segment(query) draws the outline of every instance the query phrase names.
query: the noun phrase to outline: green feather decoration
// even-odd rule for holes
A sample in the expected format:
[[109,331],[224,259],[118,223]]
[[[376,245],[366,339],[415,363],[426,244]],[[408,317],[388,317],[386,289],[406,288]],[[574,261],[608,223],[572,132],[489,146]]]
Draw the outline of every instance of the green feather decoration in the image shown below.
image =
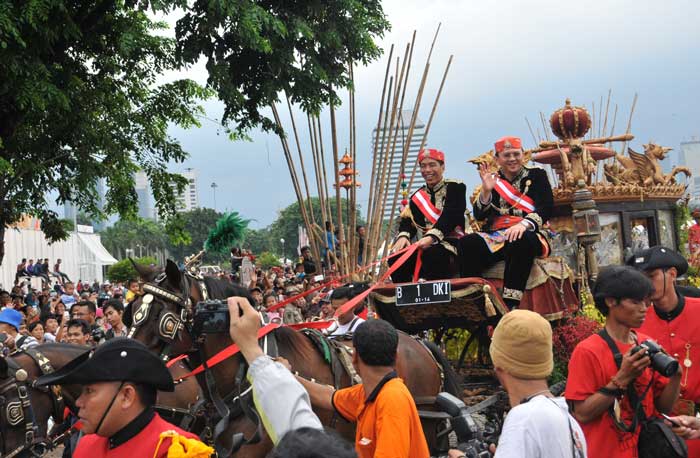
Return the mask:
[[215,252],[223,254],[229,253],[231,248],[243,241],[245,234],[247,228],[250,220],[244,220],[236,211],[225,215],[217,221],[216,226],[210,231],[207,239],[204,244],[204,249],[208,252]]

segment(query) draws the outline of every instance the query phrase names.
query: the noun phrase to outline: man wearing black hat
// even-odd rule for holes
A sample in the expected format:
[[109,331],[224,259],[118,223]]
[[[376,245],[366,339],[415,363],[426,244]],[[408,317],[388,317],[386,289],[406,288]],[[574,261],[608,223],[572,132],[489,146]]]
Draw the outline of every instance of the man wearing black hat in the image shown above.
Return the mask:
[[[37,380],[37,385],[65,385],[76,384],[83,385],[83,390],[76,403],[84,437],[82,437],[73,455],[74,458],[88,458],[147,457],[166,458],[172,446],[180,452],[179,456],[208,456],[214,451],[198,441],[195,436],[165,421],[153,410],[156,400],[157,390],[174,392],[174,384],[171,375],[163,363],[142,344],[132,339],[116,338],[103,344],[93,352],[89,351],[74,359],[61,369]],[[195,454],[196,450],[204,454]]]
[[[675,287],[676,278],[684,274],[689,267],[685,258],[674,250],[659,245],[639,252],[630,258],[627,263],[643,272],[651,280],[654,290],[651,296],[652,307],[648,309],[644,323],[640,328],[641,332],[655,339],[666,351],[680,362],[683,372],[681,380],[680,395],[673,409],[673,414],[695,416],[700,410],[700,298],[686,297]],[[689,457],[700,457],[700,440],[687,440]]]

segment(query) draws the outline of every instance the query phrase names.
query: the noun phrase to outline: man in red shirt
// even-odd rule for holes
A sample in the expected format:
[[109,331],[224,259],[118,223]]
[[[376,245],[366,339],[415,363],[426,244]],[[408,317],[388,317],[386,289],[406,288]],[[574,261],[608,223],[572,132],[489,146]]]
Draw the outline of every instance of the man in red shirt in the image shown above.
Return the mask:
[[[578,420],[584,432],[590,457],[636,458],[638,454],[639,424],[632,430],[634,416],[628,393],[628,386],[633,389],[641,400],[644,414],[648,417],[657,411],[669,413],[678,396],[681,374],[680,370],[668,380],[650,368],[650,360],[645,348],[632,353],[630,349],[649,338],[643,334],[632,331],[641,326],[647,314],[647,301],[652,291],[651,282],[642,274],[628,266],[612,266],[601,270],[593,292],[596,308],[607,317],[604,330],[585,339],[576,346],[569,363],[569,371],[565,397],[572,407],[574,417]],[[606,338],[617,348],[621,356],[618,366]]]
[[156,390],[174,391],[174,384],[171,375],[161,360],[142,344],[134,340],[120,337],[108,341],[97,348],[94,352],[88,351],[68,363],[56,372],[40,377],[36,385],[83,385],[83,390],[76,402],[83,435],[73,454],[73,458],[108,458],[143,457],[166,458],[171,448],[182,457],[196,456],[195,451],[210,455],[214,450],[197,441],[197,437],[163,420],[153,409],[156,399]]
[[[673,409],[673,414],[695,416],[699,410],[700,396],[700,298],[684,297],[675,287],[676,278],[684,274],[688,268],[688,264],[684,257],[675,251],[661,246],[656,246],[637,253],[628,260],[628,264],[640,270],[651,280],[654,290],[651,296],[652,306],[648,310],[644,324],[638,329],[653,338],[681,363],[682,375],[680,385],[680,396]],[[689,458],[700,457],[700,440],[687,440]]]

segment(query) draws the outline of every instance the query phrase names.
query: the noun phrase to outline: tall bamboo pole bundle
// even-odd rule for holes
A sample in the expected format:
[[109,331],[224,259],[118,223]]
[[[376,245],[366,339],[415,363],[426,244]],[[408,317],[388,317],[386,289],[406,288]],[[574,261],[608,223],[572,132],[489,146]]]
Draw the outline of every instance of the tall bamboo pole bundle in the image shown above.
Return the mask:
[[[339,183],[338,154],[337,125],[336,124],[335,108],[333,103],[331,100],[329,108],[330,113],[331,133],[332,142],[333,162],[335,182]],[[339,237],[338,244],[343,247],[344,241],[344,229],[342,211],[340,186],[336,186],[336,209]],[[338,272],[344,275],[348,272],[344,259],[338,259]],[[331,221],[331,231],[335,230],[332,222]]]
[[366,218],[367,225],[365,242],[362,254],[363,267],[370,262],[367,256],[369,244],[369,234],[371,229],[374,224],[382,224],[379,222],[375,222],[371,219],[374,202],[375,180],[377,173],[377,164],[379,160],[377,153],[379,146],[379,138],[383,113],[390,70],[393,55],[394,45],[392,44],[390,50],[386,69],[381,98],[373,148],[372,168],[368,198]]
[[[389,125],[389,136],[388,141],[384,144],[383,163],[383,175],[380,181],[380,188],[379,193],[381,197],[381,203],[376,210],[377,220],[382,220],[382,225],[379,225],[377,235],[375,242],[375,251],[381,246],[380,243],[385,238],[382,234],[383,216],[382,212],[386,205],[388,194],[387,190],[388,186],[390,166],[393,162],[398,132],[402,119],[401,113],[403,109],[408,76],[410,72],[416,33],[414,30],[413,40],[407,47],[402,65],[400,74],[397,74],[394,101],[391,118]],[[385,230],[390,231],[390,226]]]
[[[420,149],[424,149],[430,130],[437,108],[446,79],[453,59],[452,54],[449,59],[446,67],[435,99],[433,105],[428,121],[426,125],[424,134],[421,142]],[[409,184],[407,189],[410,191],[412,188],[418,165],[416,161],[413,166]]]
[[289,113],[298,153],[306,195],[306,203],[300,201],[300,206],[303,205],[307,206],[306,210],[310,217],[311,232],[307,226],[307,234],[308,234],[312,252],[316,266],[317,271],[321,272],[321,260],[318,240],[313,232],[313,228],[316,224],[313,208],[303,156],[298,133],[290,100],[286,95],[286,99]]
[[[412,118],[410,123],[406,141],[404,143],[404,150],[399,175],[400,176],[404,174],[410,144],[418,113],[420,108],[422,96],[425,86],[430,66],[429,62],[426,64],[413,111]],[[391,234],[391,230],[390,229],[393,222],[395,212],[400,188],[400,182],[398,179],[394,192],[391,212],[390,213],[389,225],[384,238],[384,252],[383,257],[386,257],[388,252],[389,238]]]
[[[323,186],[325,199],[327,207],[326,209],[326,213],[328,216],[328,221],[331,222],[331,214],[332,216],[331,208],[330,197],[327,175],[327,170],[325,158],[325,154],[322,128],[320,120],[320,116],[316,116],[316,123],[318,135],[319,143],[319,150],[321,162],[321,168],[323,179]],[[324,228],[325,231],[325,225]]]
[[307,121],[309,132],[310,141],[312,146],[312,155],[314,163],[315,175],[317,188],[319,199],[319,204],[321,208],[322,221],[320,229],[321,244],[325,250],[324,260],[326,261],[326,265],[330,265],[330,256],[327,238],[325,235],[325,221],[328,221],[328,214],[326,210],[326,196],[324,192],[324,187],[322,183],[323,177],[323,173],[321,169],[315,120],[312,125],[312,119],[311,115],[307,113]]
[[[282,144],[285,159],[286,159],[296,196],[301,210],[303,220],[306,227],[307,233],[311,234],[313,229],[303,203],[303,198],[301,190],[289,147],[283,131],[278,134]],[[274,103],[272,103],[271,107],[275,121],[281,130],[282,126],[278,111]]]
[[[350,219],[348,233],[349,242],[347,245],[349,252],[349,266],[354,270],[357,265],[358,239],[356,230],[357,222],[357,213],[356,209],[357,199],[356,187],[357,182],[355,173],[351,177],[350,200]],[[356,171],[357,164],[356,137],[356,123],[354,74],[352,62],[349,67],[351,82],[351,88],[349,92],[350,110],[350,151],[353,167]]]

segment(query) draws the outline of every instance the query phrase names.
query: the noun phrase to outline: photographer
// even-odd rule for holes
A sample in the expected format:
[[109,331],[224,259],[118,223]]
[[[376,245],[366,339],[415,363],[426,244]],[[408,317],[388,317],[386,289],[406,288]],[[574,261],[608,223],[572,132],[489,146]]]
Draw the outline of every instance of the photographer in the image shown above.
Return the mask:
[[[601,270],[593,292],[596,307],[606,318],[604,330],[581,341],[575,348],[569,363],[569,373],[565,396],[572,407],[573,415],[580,423],[585,435],[590,457],[612,456],[626,458],[637,458],[641,425],[635,418],[635,410],[647,417],[654,415],[656,409],[661,412],[669,412],[678,396],[681,373],[679,367],[668,380],[650,367],[651,361],[647,348],[637,346],[642,343],[651,348],[645,335],[632,331],[643,324],[647,310],[649,297],[652,292],[652,285],[646,277],[631,267],[623,266],[611,266]],[[614,357],[613,346],[621,356],[618,360]]]
[[576,421],[569,413],[566,401],[562,398],[555,398],[548,389],[547,380],[553,369],[552,330],[549,322],[537,313],[525,310],[514,310],[503,317],[495,329],[490,347],[490,352],[496,375],[508,394],[510,404],[512,408],[506,416],[496,453],[496,458],[584,458],[586,454],[586,445],[583,432]]
[[[654,290],[651,297],[652,305],[648,310],[645,321],[639,330],[655,339],[674,357],[682,361],[683,376],[680,391],[680,396],[673,409],[673,414],[694,416],[700,406],[700,299],[684,296],[676,287],[675,282],[678,276],[685,274],[688,268],[688,263],[682,255],[671,249],[660,246],[656,246],[637,253],[626,262],[645,274],[651,280]],[[687,443],[690,457],[700,457],[700,440],[689,440]]]

